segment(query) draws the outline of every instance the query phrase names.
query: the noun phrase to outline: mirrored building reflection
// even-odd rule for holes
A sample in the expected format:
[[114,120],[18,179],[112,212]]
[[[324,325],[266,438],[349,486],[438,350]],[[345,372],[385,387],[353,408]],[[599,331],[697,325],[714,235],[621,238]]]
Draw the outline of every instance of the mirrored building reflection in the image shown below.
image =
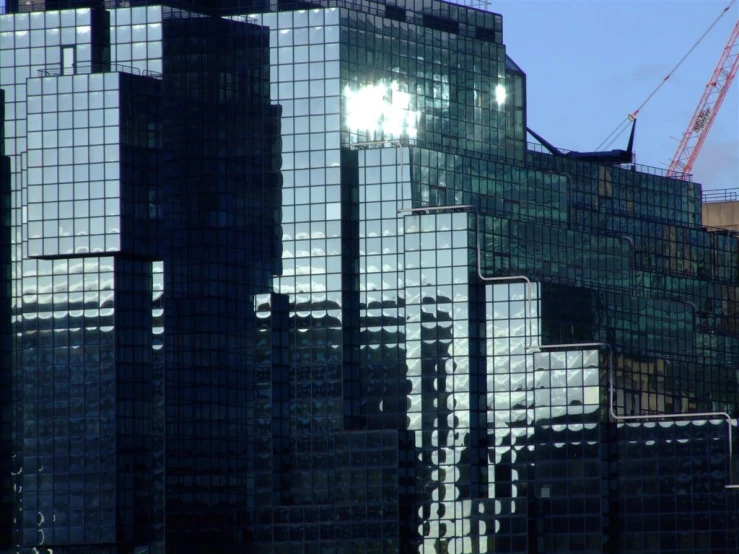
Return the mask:
[[526,74],[505,48],[501,15],[437,0],[396,2],[319,0],[227,6],[109,2],[86,6],[27,4],[0,16],[0,84],[4,123],[0,170],[5,212],[0,278],[4,288],[2,427],[0,541],[17,554],[181,554],[216,552],[260,554],[735,553],[739,547],[737,407],[739,355],[739,242],[733,232],[703,226],[700,185],[650,168],[554,155],[526,141]]

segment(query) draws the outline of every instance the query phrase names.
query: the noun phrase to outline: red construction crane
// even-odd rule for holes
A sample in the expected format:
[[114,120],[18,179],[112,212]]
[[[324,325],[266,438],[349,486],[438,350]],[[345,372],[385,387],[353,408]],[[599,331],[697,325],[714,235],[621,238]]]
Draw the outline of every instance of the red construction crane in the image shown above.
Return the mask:
[[668,169],[668,176],[687,179],[696,160],[729,88],[739,68],[739,21],[737,21],[715,69],[705,88],[703,95],[681,139],[680,143]]
[[[688,180],[690,172],[739,66],[739,20],[732,32],[716,68],[706,87],[703,96],[672,160],[667,175]],[[717,24],[733,7],[737,0],[731,0],[728,4],[700,37],[647,97],[636,110],[629,114],[626,118],[601,144],[596,150],[600,151],[603,147],[608,147],[634,122],[641,111],[680,67]]]

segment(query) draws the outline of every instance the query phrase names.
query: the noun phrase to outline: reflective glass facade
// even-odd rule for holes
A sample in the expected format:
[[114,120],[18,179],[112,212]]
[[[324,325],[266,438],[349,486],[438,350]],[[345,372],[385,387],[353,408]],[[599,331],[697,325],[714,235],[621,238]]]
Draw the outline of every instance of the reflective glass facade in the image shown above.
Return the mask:
[[272,275],[279,272],[279,196],[278,151],[279,107],[269,104],[268,30],[256,25],[203,16],[160,6],[105,10],[88,8],[3,15],[2,86],[6,96],[4,145],[11,169],[12,279],[12,431],[13,519],[12,540],[21,552],[161,552],[203,551],[203,544],[221,552],[243,543],[247,517],[246,491],[249,474],[247,395],[252,383],[254,294],[271,291]]
[[3,187],[8,215],[6,230],[4,328],[3,461],[13,479],[2,492],[6,540],[18,554],[99,554],[237,552],[261,554],[735,553],[739,547],[736,462],[739,347],[739,243],[733,234],[702,226],[699,185],[631,167],[607,166],[540,153],[526,143],[526,75],[505,52],[501,16],[435,0],[388,5],[368,1],[276,4],[222,16],[165,6],[114,6],[0,15],[0,86],[4,93]]

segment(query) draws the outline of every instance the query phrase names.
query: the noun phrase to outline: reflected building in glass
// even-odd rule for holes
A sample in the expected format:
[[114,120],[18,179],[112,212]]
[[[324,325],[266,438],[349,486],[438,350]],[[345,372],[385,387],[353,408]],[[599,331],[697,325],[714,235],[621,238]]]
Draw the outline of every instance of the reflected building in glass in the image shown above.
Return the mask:
[[702,226],[700,185],[637,166],[608,165],[544,153],[526,142],[526,73],[506,54],[500,15],[438,1],[384,3],[328,1],[228,9],[116,4],[0,15],[0,85],[4,92],[4,191],[7,209],[7,317],[3,437],[4,463],[12,478],[3,495],[5,541],[19,554],[174,554],[234,552],[261,554],[736,553],[739,542],[737,431],[739,344],[739,243],[734,233]]

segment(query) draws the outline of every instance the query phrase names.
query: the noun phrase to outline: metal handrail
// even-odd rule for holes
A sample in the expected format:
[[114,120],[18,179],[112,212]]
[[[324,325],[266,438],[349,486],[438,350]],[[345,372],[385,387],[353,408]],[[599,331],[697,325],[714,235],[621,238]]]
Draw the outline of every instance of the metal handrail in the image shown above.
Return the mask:
[[702,198],[703,203],[732,202],[739,201],[739,188],[728,188],[726,189],[703,191]]
[[[617,238],[628,243],[630,251],[630,281],[627,289],[638,294],[646,288],[642,286],[638,286],[635,279],[637,271],[649,271],[654,269],[637,259],[636,252],[636,247],[633,237],[624,234],[614,233],[599,233],[606,237]],[[479,215],[489,215],[510,218],[510,212],[500,212],[495,209],[487,208],[483,210],[472,205],[458,205],[450,206],[415,208],[411,210],[420,211],[436,211],[457,209],[462,210],[474,211]],[[696,273],[689,271],[682,271],[659,268],[660,272],[664,274],[696,278]],[[391,140],[363,143],[355,144],[361,147],[387,142],[386,143],[402,142],[407,147],[416,146],[415,141],[410,140],[396,141]],[[549,173],[564,176],[568,184],[567,190],[568,194],[568,215],[571,208],[569,191],[572,187],[572,176],[565,172],[549,171]],[[550,223],[557,228],[567,228],[582,231],[587,229],[573,224],[570,215],[568,223],[564,226],[555,221]],[[716,228],[716,230],[728,234],[735,234],[739,236],[739,232]],[[520,216],[519,219],[528,222],[536,222],[536,219]],[[713,280],[723,283],[729,282],[714,275]],[[680,227],[690,230],[696,230],[694,227]],[[734,336],[725,331],[720,334]],[[612,290],[624,290],[621,286]],[[667,300],[676,300],[673,298],[663,297]],[[604,288],[611,290],[610,286]],[[350,147],[355,145],[350,143]],[[676,227],[679,225],[671,224]],[[587,280],[583,282],[591,282]]]
[[158,79],[163,79],[162,73],[146,69],[142,70],[136,67],[118,63],[102,64],[91,63],[93,64],[77,64],[72,68],[62,68],[58,66],[49,66],[45,68],[36,70],[39,77],[53,77],[83,74],[121,72],[136,75],[141,75]]
[[[314,4],[309,1],[303,2],[294,2],[280,1],[278,7],[267,5],[258,12],[246,3],[242,6],[225,7],[223,8],[206,6],[192,3],[186,0],[169,0],[168,5],[163,7],[210,16],[232,16],[243,17],[242,14],[265,13],[273,13],[277,11],[321,9],[338,7],[350,9],[373,15],[385,16],[384,5],[380,4],[380,8],[374,8],[366,3],[356,2],[349,0],[317,0]],[[100,0],[99,6],[109,9],[162,5],[160,0],[138,0],[132,5],[129,0]],[[425,13],[436,13],[435,9],[415,10],[406,6],[406,22],[419,22]],[[20,5],[16,13],[22,13],[38,11],[46,11],[47,7],[43,2]],[[456,5],[470,10],[479,11],[500,17],[500,15],[472,5],[457,3]],[[80,8],[70,0],[63,0],[58,5],[59,10]],[[257,23],[253,18],[247,18],[249,23]],[[170,17],[174,12],[167,12],[165,18]],[[0,5],[0,14],[5,12]]]
[[615,385],[613,354],[613,350],[610,344],[603,342],[591,342],[587,343],[555,344],[532,347],[526,349],[533,352],[544,350],[559,348],[567,349],[604,348],[608,350],[608,394],[609,414],[614,421],[626,422],[652,420],[663,420],[693,418],[719,418],[726,419],[728,430],[728,483],[724,488],[739,490],[739,483],[733,483],[733,469],[732,465],[733,455],[732,422],[731,415],[726,412],[702,412],[671,414],[625,415],[617,415],[614,399]]
[[[667,169],[635,163],[608,165],[610,164],[597,164],[597,162],[588,161],[587,163],[599,165],[605,165],[609,167],[626,171],[630,170],[657,176],[674,179],[679,179],[688,181],[692,181],[693,174],[689,173],[676,172],[674,176],[669,176]],[[527,151],[534,152],[550,156],[554,155],[538,143],[527,142]],[[572,151],[566,149],[558,148],[564,155]]]
[[[525,319],[530,323],[532,316],[532,282],[529,277],[522,275],[488,277],[482,274],[481,259],[480,230],[481,224],[481,215],[478,207],[473,205],[451,205],[445,206],[414,208],[404,209],[398,210],[398,213],[418,213],[440,211],[471,211],[475,214],[476,220],[476,268],[478,277],[483,281],[488,282],[499,282],[522,281],[526,284],[525,291]],[[524,347],[527,348],[531,345],[526,343],[528,338],[528,327],[525,322],[524,329]]]
[[396,174],[398,181],[398,185],[402,180],[402,174],[404,163],[404,147],[408,145],[398,139],[387,139],[389,140],[370,141],[350,143],[351,146],[363,149],[370,146],[382,146],[389,144],[398,148],[399,150],[399,166]]

